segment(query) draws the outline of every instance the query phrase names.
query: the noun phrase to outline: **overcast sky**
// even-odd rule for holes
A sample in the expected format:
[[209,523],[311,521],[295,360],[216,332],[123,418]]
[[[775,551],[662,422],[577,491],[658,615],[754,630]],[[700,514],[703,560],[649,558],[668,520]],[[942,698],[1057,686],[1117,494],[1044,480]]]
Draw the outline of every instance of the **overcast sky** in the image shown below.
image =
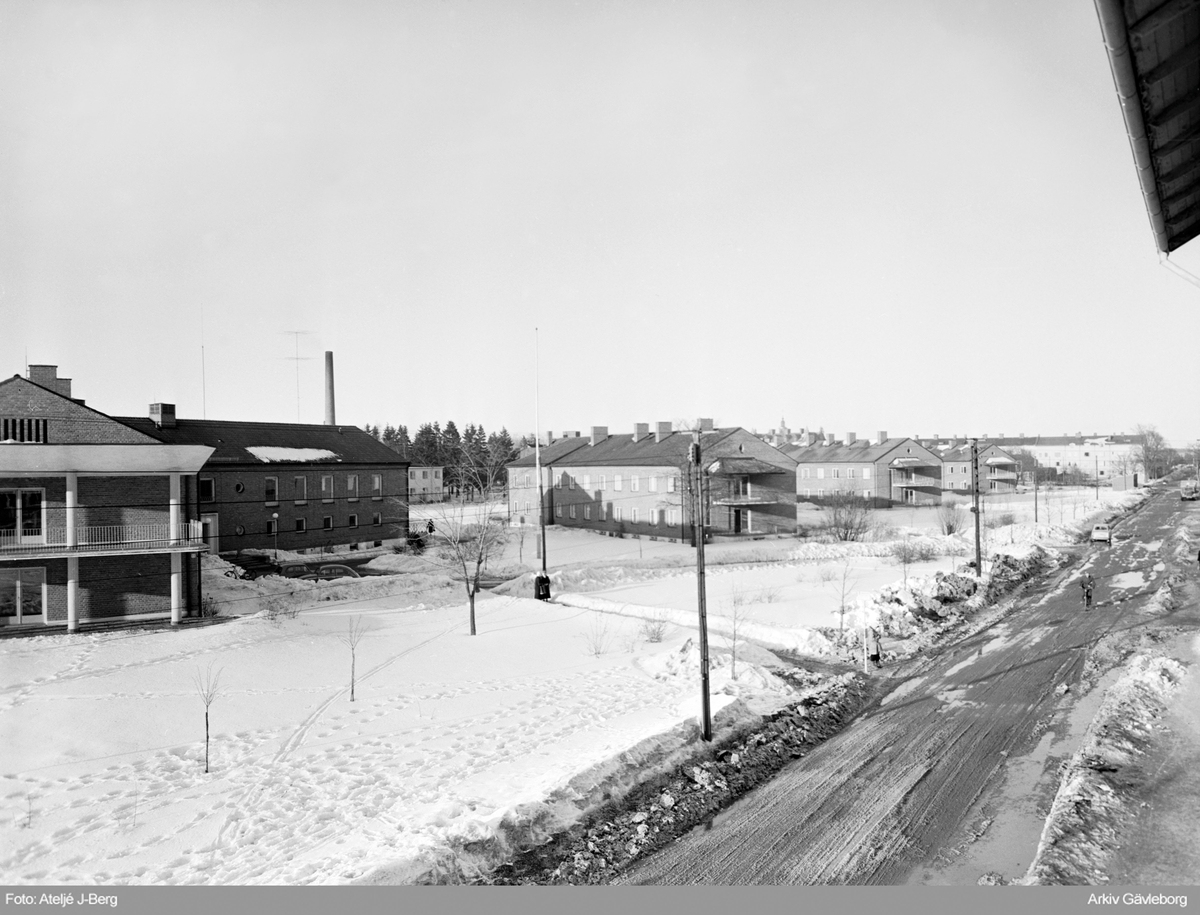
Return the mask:
[[[764,431],[779,424],[872,435],[1122,432],[1150,422],[1177,444],[1200,437],[1199,290],[1159,265],[1091,0],[877,0],[870,2],[469,0],[225,2],[0,0],[0,377],[24,372],[25,362],[57,364],[77,395],[104,413],[142,415],[151,401],[175,402],[181,418],[322,422],[324,350],[335,352],[338,422],[418,425],[433,420],[533,431],[535,327],[540,329],[540,429],[632,431],[633,423],[701,417]],[[1178,261],[1200,273],[1200,255],[1183,248]]]

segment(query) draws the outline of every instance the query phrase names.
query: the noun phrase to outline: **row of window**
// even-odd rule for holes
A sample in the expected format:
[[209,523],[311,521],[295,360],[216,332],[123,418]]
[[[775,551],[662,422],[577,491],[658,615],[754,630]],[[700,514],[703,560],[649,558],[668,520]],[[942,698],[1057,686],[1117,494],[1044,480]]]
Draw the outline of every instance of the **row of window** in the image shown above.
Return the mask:
[[[430,469],[424,469],[420,471],[420,479],[430,479]],[[433,479],[441,479],[442,473],[441,469],[436,468],[432,470],[433,475]],[[418,478],[417,475],[418,471],[410,469],[409,474],[410,480],[414,480]]]
[[[648,475],[646,479],[647,491],[653,493],[660,492],[660,485],[663,491],[670,493],[678,492],[680,478],[676,475],[668,475],[664,477],[657,475]],[[627,481],[631,492],[641,492],[642,477],[635,474],[628,475],[614,474],[612,481],[613,491],[623,491]],[[565,483],[567,488],[572,490],[576,489],[576,478],[564,472],[555,479],[555,488],[562,489]],[[593,491],[591,474],[583,474],[580,479],[580,488],[586,491]],[[606,475],[598,475],[595,491],[606,491],[608,479]],[[530,485],[527,473],[525,485]]]
[[48,443],[48,421],[44,419],[18,418],[5,418],[0,421],[0,441],[14,441],[22,443]]
[[[829,477],[833,479],[859,479],[861,469],[861,479],[868,480],[872,478],[872,471],[871,467],[855,468],[835,468],[830,469]],[[822,467],[811,468],[807,467],[800,467],[799,472],[800,479],[808,479],[814,476],[812,472],[815,469],[815,479],[824,479],[826,475],[826,468]]]
[[[268,505],[278,505],[280,497],[279,478],[274,476],[263,477],[264,492],[264,502]],[[303,475],[295,475],[293,479],[293,499],[296,504],[306,504],[308,497],[308,477]],[[200,477],[198,484],[198,496],[200,502],[212,502],[216,501],[214,477]],[[335,474],[322,474],[319,479],[321,501],[332,502],[335,497]],[[356,501],[359,497],[359,474],[346,474],[345,479],[345,498],[349,501]],[[383,474],[371,474],[371,498],[377,500],[383,497]],[[235,489],[240,493],[243,489],[243,483],[235,483]]]
[[[303,533],[307,531],[307,520],[302,517],[294,518],[294,532]],[[268,535],[278,534],[278,519],[267,519],[266,524],[266,531]],[[323,516],[322,521],[322,531],[334,531],[334,520],[332,516]],[[358,514],[349,514],[346,528],[355,529],[359,527]],[[372,515],[372,526],[377,527],[382,525],[382,513],[377,512]]]
[[[673,527],[679,523],[679,510],[674,508],[665,510],[653,509],[647,513],[645,523],[656,527],[660,522]],[[620,522],[626,520],[622,506],[609,506],[602,504],[597,507],[597,520]],[[642,523],[642,516],[638,508],[634,507],[629,510],[628,520],[633,524]],[[577,520],[579,506],[572,504],[566,506],[568,518]],[[592,520],[592,506],[587,504],[582,506],[582,519]],[[555,508],[555,515],[561,519],[564,515],[564,505],[558,504]],[[525,512],[531,512],[531,502],[525,502]]]

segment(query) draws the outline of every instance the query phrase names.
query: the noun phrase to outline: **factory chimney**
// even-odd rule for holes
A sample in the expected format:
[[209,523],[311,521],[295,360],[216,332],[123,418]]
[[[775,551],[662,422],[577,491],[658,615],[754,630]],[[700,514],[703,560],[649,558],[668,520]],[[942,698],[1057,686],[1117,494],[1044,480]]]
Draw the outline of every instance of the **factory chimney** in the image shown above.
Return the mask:
[[325,351],[325,425],[336,425],[335,411],[333,351]]

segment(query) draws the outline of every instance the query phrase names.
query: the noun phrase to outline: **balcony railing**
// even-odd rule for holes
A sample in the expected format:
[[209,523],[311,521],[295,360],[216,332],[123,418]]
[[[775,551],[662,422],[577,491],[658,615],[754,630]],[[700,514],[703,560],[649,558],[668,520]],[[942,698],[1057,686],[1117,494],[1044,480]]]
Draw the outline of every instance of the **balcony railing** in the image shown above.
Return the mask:
[[998,480],[1015,481],[1017,478],[1017,473],[1012,471],[989,471],[987,475],[987,480]]
[[916,476],[909,476],[893,474],[891,481],[892,486],[897,487],[924,488],[941,488],[941,481],[932,477]]
[[0,532],[0,553],[89,552],[114,551],[145,552],[165,551],[169,549],[195,547],[203,544],[203,526],[201,521],[188,521],[176,525],[173,533],[171,523],[90,526],[75,528],[75,543],[68,544],[68,529],[64,527],[44,529],[37,533],[7,530]]
[[751,493],[729,494],[714,496],[713,503],[717,505],[728,506],[745,506],[775,504],[781,501],[778,493],[773,491],[756,492]]

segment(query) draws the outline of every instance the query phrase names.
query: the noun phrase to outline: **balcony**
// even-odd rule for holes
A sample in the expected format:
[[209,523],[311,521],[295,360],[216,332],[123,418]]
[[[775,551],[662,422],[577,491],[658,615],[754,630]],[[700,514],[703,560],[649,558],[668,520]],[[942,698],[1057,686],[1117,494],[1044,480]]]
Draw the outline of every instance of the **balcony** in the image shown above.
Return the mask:
[[713,499],[713,505],[731,507],[739,507],[777,504],[781,501],[778,494],[772,491],[761,492],[728,494]]
[[892,487],[909,488],[941,488],[941,480],[930,477],[908,475],[892,474],[891,483]]
[[75,531],[74,543],[68,543],[68,528],[47,528],[36,532],[7,530],[0,531],[0,557],[7,558],[34,555],[45,557],[106,553],[153,553],[197,550],[205,546],[202,521],[190,521],[176,525],[173,533],[170,523],[78,527]]
[[986,478],[990,481],[1006,481],[1015,482],[1019,475],[1013,471],[989,470]]

